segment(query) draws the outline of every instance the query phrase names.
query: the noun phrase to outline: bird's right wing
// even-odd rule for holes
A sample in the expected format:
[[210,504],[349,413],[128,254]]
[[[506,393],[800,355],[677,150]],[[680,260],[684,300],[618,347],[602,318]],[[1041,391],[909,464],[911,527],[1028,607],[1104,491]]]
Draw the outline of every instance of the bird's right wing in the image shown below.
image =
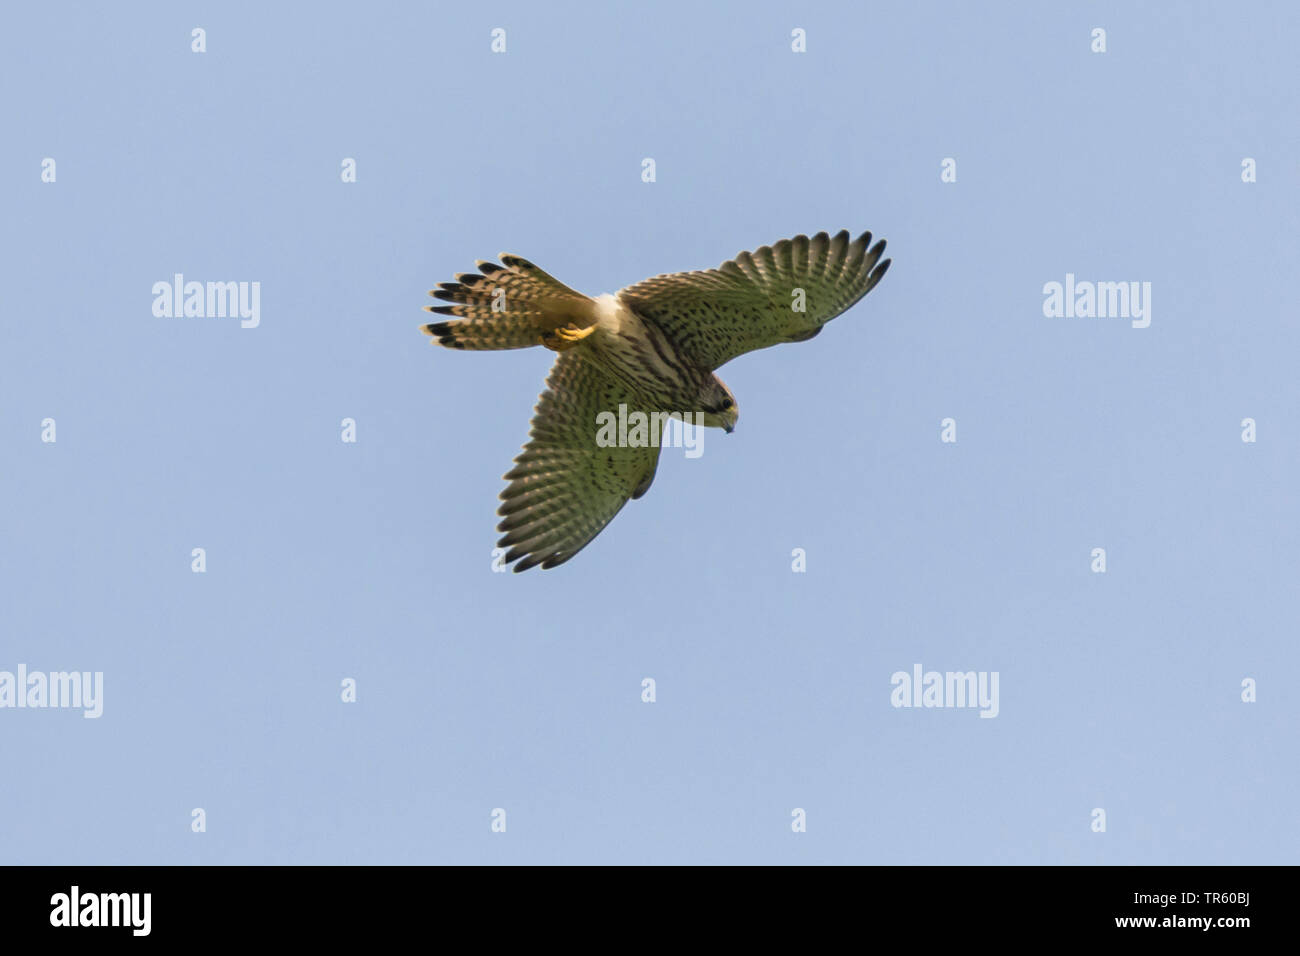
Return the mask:
[[509,548],[504,560],[519,572],[540,564],[544,569],[559,565],[577,554],[610,522],[628,500],[638,498],[650,487],[658,464],[660,429],[648,428],[645,447],[603,447],[598,441],[600,412],[619,414],[619,404],[627,406],[628,415],[637,409],[626,388],[586,357],[584,348],[562,351],[554,364],[535,410],[528,444],[515,460],[515,467],[503,477],[510,482],[502,494],[499,548]]
[[715,269],[655,276],[619,291],[620,300],[667,332],[684,354],[705,369],[714,370],[740,354],[786,342],[804,341],[816,335],[824,325],[864,297],[884,275],[891,260],[879,261],[886,245],[883,240],[872,246],[869,231],[851,241],[846,230],[833,237],[822,231],[810,239],[803,235],[741,254]]

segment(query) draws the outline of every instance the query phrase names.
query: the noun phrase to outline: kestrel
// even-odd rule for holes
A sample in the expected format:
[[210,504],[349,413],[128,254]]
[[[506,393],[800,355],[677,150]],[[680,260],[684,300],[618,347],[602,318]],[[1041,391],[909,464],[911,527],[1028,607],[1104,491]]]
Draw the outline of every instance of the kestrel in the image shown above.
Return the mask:
[[461,274],[429,293],[454,305],[426,306],[426,310],[457,318],[421,327],[439,344],[454,349],[491,350],[545,346],[559,353],[534,411],[529,440],[504,478],[509,483],[501,494],[499,546],[517,573],[538,565],[550,569],[570,559],[595,538],[630,499],[640,498],[652,484],[659,456],[659,440],[636,448],[597,441],[599,415],[625,408],[645,412],[695,412],[695,421],[732,431],[739,415],[735,397],[713,371],[740,354],[786,342],[805,342],[867,294],[885,274],[891,260],[880,261],[886,245],[866,232],[854,240],[843,230],[836,235],[800,236],[739,254],[716,269],[660,275],[594,299],[569,288],[527,260],[503,253],[500,264],[477,261],[481,274]]

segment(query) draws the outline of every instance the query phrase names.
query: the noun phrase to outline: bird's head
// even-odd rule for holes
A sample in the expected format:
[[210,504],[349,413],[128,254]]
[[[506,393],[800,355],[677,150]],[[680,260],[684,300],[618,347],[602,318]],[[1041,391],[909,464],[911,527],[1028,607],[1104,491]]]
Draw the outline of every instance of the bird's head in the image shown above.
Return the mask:
[[715,376],[703,389],[698,406],[703,416],[703,423],[707,426],[723,428],[728,434],[733,431],[738,420],[738,405],[730,389],[719,379]]

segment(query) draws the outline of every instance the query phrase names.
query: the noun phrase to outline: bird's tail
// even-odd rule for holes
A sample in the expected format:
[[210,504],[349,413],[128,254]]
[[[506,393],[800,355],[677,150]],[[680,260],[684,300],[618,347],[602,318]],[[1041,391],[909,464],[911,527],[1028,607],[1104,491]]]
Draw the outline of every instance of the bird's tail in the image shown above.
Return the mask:
[[445,347],[474,350],[516,349],[545,343],[555,348],[557,330],[583,331],[594,325],[597,315],[594,301],[560,282],[527,260],[504,253],[501,257],[503,265],[482,261],[476,263],[482,274],[458,274],[454,282],[440,284],[430,295],[455,305],[425,306],[426,311],[459,318],[425,325],[420,329]]

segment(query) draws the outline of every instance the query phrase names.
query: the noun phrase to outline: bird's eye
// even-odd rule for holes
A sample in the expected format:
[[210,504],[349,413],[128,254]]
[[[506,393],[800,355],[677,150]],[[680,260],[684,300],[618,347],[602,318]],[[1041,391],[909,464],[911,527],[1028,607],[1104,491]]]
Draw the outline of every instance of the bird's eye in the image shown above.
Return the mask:
[[725,411],[729,409],[733,406],[733,401],[729,398],[723,400],[720,406],[721,410]]

